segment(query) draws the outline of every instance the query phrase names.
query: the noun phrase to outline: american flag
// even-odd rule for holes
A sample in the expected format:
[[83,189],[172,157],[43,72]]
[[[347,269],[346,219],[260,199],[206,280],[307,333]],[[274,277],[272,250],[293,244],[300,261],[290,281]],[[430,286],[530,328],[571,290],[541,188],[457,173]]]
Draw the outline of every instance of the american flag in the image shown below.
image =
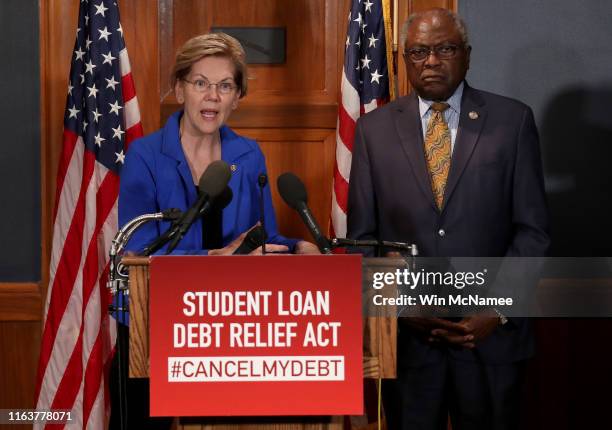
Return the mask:
[[348,24],[344,62],[341,84],[341,101],[338,114],[336,144],[336,159],[332,194],[331,235],[335,237],[346,237],[346,214],[352,150],[356,121],[362,115],[389,101],[390,97],[390,85],[393,68],[388,66],[392,61],[389,39],[390,35],[390,9],[389,0],[353,0],[348,17]]
[[[119,186],[119,175],[129,143],[142,134],[139,110],[116,0],[81,0],[74,49],[72,56],[64,121],[63,142],[57,178],[49,288],[46,300],[44,324],[36,387],[36,407],[41,410],[56,409],[72,409],[72,423],[69,428],[105,429],[109,412],[108,373],[115,342],[115,330],[107,311],[110,298],[105,285],[108,274],[108,257],[111,241],[117,230],[117,202]],[[44,429],[64,426],[47,424]]]

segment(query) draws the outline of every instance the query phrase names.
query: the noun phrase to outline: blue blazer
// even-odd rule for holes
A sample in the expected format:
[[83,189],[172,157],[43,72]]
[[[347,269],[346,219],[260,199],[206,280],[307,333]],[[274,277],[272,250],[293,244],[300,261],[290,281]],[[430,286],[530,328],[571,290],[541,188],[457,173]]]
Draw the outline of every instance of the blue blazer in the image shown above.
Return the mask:
[[[190,170],[179,140],[179,122],[183,112],[179,111],[173,114],[162,129],[132,143],[127,153],[121,175],[119,201],[119,226],[123,225],[130,220],[142,214],[158,212],[170,208],[177,208],[184,212],[197,200],[197,194]],[[224,246],[257,223],[260,219],[260,192],[257,180],[259,175],[266,172],[265,158],[256,142],[236,134],[227,125],[220,128],[221,144],[221,158],[232,167],[232,174],[229,185],[233,193],[233,199],[223,211],[222,222]],[[264,203],[265,225],[270,243],[287,245],[292,251],[298,240],[285,238],[278,233],[269,185],[264,188]],[[138,252],[170,227],[170,222],[150,222],[137,230],[125,249]],[[202,249],[202,235],[203,221],[199,220],[193,224],[172,254],[206,254],[207,250]],[[158,252],[166,253],[164,248]]]

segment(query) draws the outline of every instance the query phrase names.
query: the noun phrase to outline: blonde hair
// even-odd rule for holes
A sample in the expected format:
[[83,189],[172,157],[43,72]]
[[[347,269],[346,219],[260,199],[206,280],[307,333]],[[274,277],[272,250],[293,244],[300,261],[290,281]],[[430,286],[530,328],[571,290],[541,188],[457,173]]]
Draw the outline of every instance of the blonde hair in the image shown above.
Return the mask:
[[235,68],[234,77],[235,82],[240,92],[240,98],[244,97],[247,92],[247,69],[245,52],[242,46],[238,40],[228,34],[227,33],[210,33],[197,36],[190,39],[177,51],[171,77],[171,84],[174,89],[177,82],[184,79],[189,73],[193,64],[205,57],[210,56],[216,56],[229,58],[233,63]]

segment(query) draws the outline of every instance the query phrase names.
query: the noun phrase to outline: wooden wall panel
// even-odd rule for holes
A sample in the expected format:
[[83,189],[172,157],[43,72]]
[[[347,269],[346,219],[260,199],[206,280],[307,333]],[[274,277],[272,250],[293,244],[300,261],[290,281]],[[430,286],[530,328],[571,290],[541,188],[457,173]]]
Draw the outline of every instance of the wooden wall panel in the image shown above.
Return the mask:
[[325,65],[328,56],[325,48],[326,24],[326,0],[296,0],[291,2],[291,7],[283,0],[238,1],[230,2],[223,0],[176,0],[174,4],[174,22],[182,25],[175,25],[173,46],[175,51],[187,40],[195,35],[208,32],[212,26],[231,27],[286,27],[286,63],[281,65],[252,65],[250,72],[252,79],[250,83],[254,92],[269,90],[275,92],[302,92],[321,91],[326,89]]
[[41,334],[41,326],[39,321],[18,322],[0,321],[0,408],[29,408],[33,407],[35,380],[35,371],[37,364]]
[[346,1],[320,0],[295,0],[289,5],[285,0],[267,0],[255,2],[247,0],[229,2],[220,0],[165,0],[162,7],[164,15],[160,17],[160,31],[165,38],[170,37],[173,41],[164,40],[160,45],[163,102],[162,100],[162,119],[179,108],[174,97],[170,92],[168,81],[175,52],[190,37],[207,32],[214,26],[246,26],[257,27],[278,26],[285,27],[287,32],[287,59],[285,64],[265,65],[250,65],[249,70],[249,93],[228,123],[234,127],[247,128],[335,128],[341,60],[338,55],[339,34],[345,31],[339,19],[339,10]]
[[41,321],[42,303],[40,291],[40,287],[38,283],[0,283],[0,321]]
[[311,236],[296,212],[284,202],[278,193],[276,182],[279,175],[286,172],[292,172],[302,179],[308,192],[308,202],[314,216],[319,222],[324,232],[327,228],[331,206],[331,194],[333,167],[335,154],[335,130],[315,129],[308,130],[292,129],[288,130],[276,129],[265,130],[251,129],[237,129],[239,133],[257,140],[266,157],[269,181],[271,186],[275,210],[280,232],[286,236],[306,239],[312,241]]
[[125,40],[128,51],[139,104],[144,133],[148,134],[160,128],[160,112],[159,107],[160,95],[158,31],[159,27],[158,1],[120,0],[121,23],[124,30]]
[[[249,83],[251,94],[256,97],[268,92],[286,97],[296,94],[309,95],[313,93],[327,95],[330,100],[335,101],[335,81],[326,68],[328,64],[336,62],[335,53],[326,46],[326,37],[335,35],[336,31],[335,15],[337,2],[329,0],[293,0],[289,8],[286,0],[263,0],[255,2],[246,0],[229,2],[225,0],[174,0],[173,7],[172,53],[176,51],[185,41],[196,35],[208,32],[212,26],[231,27],[286,27],[286,64],[264,65],[251,65],[249,74],[252,79]],[[161,74],[169,76],[172,64],[165,64]]]

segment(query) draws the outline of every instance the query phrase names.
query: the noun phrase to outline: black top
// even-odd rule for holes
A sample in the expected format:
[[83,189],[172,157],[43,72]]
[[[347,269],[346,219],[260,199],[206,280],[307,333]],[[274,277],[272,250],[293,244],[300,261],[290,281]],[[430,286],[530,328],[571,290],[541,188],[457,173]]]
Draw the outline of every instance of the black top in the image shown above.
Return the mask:
[[[202,217],[202,235],[203,249],[218,249],[223,247],[222,226],[222,216],[223,208],[213,205],[212,210]],[[199,196],[199,188],[196,184],[196,191]]]

